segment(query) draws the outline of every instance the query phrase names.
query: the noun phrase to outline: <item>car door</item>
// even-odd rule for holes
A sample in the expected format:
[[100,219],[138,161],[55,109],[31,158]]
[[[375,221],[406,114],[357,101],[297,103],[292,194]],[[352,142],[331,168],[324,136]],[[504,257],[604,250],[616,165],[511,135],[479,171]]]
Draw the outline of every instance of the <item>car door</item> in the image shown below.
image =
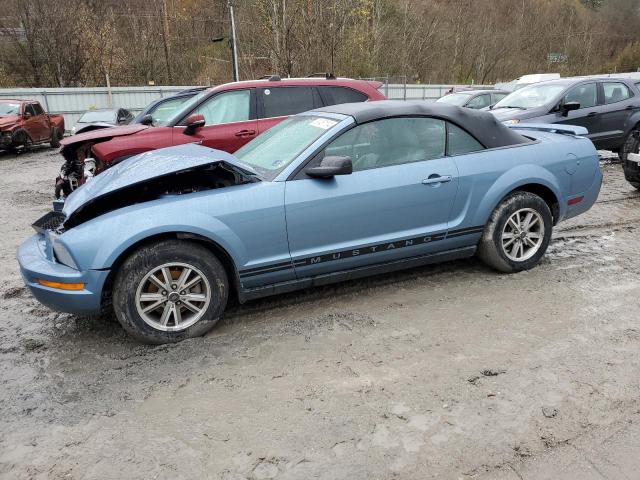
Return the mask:
[[273,87],[257,88],[258,120],[258,134],[262,133],[291,115],[321,107],[322,103],[319,95],[314,86],[289,86],[281,87],[275,86]]
[[600,122],[601,122],[601,134],[599,140],[605,142],[614,146],[618,146],[624,139],[625,132],[627,128],[626,124],[629,118],[640,106],[640,101],[626,84],[622,82],[609,81],[600,82],[603,104]]
[[323,149],[308,166],[316,164],[326,156],[349,156],[353,163],[353,173],[328,179],[307,178],[303,171],[286,184],[285,201],[289,246],[297,277],[302,278],[423,255],[446,249],[445,234],[450,213],[457,191],[457,170],[452,160],[445,156],[445,129],[443,120],[422,117],[384,119],[356,126],[342,134]]
[[587,136],[594,141],[602,136],[602,125],[601,120],[602,106],[599,105],[598,98],[598,89],[596,81],[577,85],[570,88],[561,100],[560,105],[572,102],[580,103],[580,108],[576,110],[568,111],[566,116],[562,115],[559,111],[555,113],[557,119],[552,123],[581,126],[585,127],[589,132]]
[[29,118],[25,118],[25,127],[34,142],[40,142],[49,138],[49,126],[41,107],[40,110],[41,114],[38,114],[35,107],[35,104],[27,104],[25,107],[25,113],[29,114]]
[[[223,150],[232,153],[257,136],[257,122],[255,114],[255,99],[253,89],[238,89],[215,93],[206,99],[182,119],[179,125],[174,130],[173,144],[198,143],[211,148]],[[190,135],[184,133],[184,123],[187,117],[194,114],[204,115],[205,125],[196,129],[194,133]]]

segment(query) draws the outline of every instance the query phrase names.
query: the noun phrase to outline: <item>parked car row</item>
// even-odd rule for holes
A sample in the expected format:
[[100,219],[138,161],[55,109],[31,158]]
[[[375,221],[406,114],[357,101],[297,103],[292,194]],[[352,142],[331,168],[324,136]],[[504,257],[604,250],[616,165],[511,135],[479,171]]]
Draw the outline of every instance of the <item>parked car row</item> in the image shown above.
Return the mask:
[[[596,145],[619,149],[625,162],[639,162],[635,99],[640,99],[638,87],[631,79],[590,78],[553,80],[528,86],[497,99],[505,91],[455,92],[470,98],[435,103],[385,100],[374,82],[327,78],[261,80],[232,83],[196,92],[166,117],[144,113],[140,123],[86,132],[61,141],[65,161],[56,193],[66,195],[60,211],[51,211],[33,224],[36,234],[21,245],[17,256],[26,284],[41,303],[66,312],[92,314],[111,309],[125,330],[147,344],[173,342],[204,334],[219,321],[231,296],[242,302],[269,295],[441,261],[476,255],[489,266],[505,274],[533,268],[546,253],[555,224],[586,212],[597,200],[602,180]],[[491,103],[479,109],[468,102],[485,94]]]
[[291,115],[316,108],[340,103],[378,100],[386,98],[377,90],[382,83],[347,79],[324,78],[284,79],[272,77],[267,80],[237,82],[203,90],[184,102],[166,118],[145,116],[143,123],[94,131],[66,138],[62,142],[61,154],[66,159],[56,183],[56,198],[67,195],[89,178],[130,157],[144,152],[175,145],[197,142],[202,145],[232,153],[257,136]]

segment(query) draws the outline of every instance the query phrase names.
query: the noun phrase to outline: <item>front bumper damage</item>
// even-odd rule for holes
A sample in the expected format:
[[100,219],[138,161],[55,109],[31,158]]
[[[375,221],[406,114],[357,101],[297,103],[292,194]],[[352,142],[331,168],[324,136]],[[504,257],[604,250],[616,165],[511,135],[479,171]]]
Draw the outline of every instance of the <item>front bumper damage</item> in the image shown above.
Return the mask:
[[[38,301],[52,309],[64,312],[78,314],[97,314],[101,313],[102,291],[109,272],[108,270],[92,270],[80,271],[62,264],[56,260],[49,234],[49,232],[34,234],[19,246],[17,256],[22,276],[27,286]],[[41,280],[48,284],[52,282],[63,284],[83,284],[83,288],[76,290],[65,290],[42,285]]]

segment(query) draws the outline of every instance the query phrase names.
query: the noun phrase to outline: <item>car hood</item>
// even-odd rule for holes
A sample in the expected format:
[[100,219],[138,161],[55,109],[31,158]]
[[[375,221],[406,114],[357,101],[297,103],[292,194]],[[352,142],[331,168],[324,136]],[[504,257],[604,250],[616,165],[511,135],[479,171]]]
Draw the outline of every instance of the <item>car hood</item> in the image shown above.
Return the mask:
[[[211,180],[211,175],[204,180],[204,176],[197,173],[218,166],[237,177],[235,183],[246,183],[260,181],[259,176],[252,167],[241,162],[229,153],[193,144],[187,144],[146,152],[129,158],[117,164],[98,175],[77,189],[66,199],[63,211],[66,217],[65,228],[76,225],[98,215],[121,207],[154,199],[165,193],[167,186],[178,185],[184,186],[184,176],[190,174],[195,175],[193,189],[219,188],[205,184],[207,180]],[[97,214],[86,214],[92,207]],[[180,183],[176,177],[182,174]]]
[[545,115],[548,111],[547,107],[539,107],[525,110],[514,108],[494,108],[489,111],[494,115],[498,120],[503,121],[514,119],[523,120]]
[[0,129],[7,127],[13,126],[14,125],[20,120],[20,116],[16,115],[9,115],[5,116],[1,116],[0,119]]
[[93,130],[89,132],[82,133],[65,138],[60,142],[63,148],[74,144],[90,140],[116,137],[117,136],[124,136],[134,134],[152,127],[140,124],[136,124],[134,125],[127,125],[104,129]]

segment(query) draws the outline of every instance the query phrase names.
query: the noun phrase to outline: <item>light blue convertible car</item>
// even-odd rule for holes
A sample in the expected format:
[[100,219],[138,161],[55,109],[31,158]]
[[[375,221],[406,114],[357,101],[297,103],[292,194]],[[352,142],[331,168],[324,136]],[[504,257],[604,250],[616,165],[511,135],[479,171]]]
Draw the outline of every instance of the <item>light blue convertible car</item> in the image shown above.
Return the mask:
[[507,128],[490,114],[438,103],[384,101],[332,106],[290,117],[232,155],[193,144],[147,152],[118,164],[75,191],[66,202],[63,212],[50,212],[34,224],[37,233],[19,247],[18,257],[25,282],[39,301],[57,310],[93,314],[110,307],[126,330],[141,341],[152,343],[173,342],[205,333],[222,317],[230,294],[242,301],[282,292],[478,254],[485,263],[501,272],[515,272],[536,266],[549,245],[553,224],[587,211],[596,201],[602,181],[597,154],[583,127],[533,124]]

